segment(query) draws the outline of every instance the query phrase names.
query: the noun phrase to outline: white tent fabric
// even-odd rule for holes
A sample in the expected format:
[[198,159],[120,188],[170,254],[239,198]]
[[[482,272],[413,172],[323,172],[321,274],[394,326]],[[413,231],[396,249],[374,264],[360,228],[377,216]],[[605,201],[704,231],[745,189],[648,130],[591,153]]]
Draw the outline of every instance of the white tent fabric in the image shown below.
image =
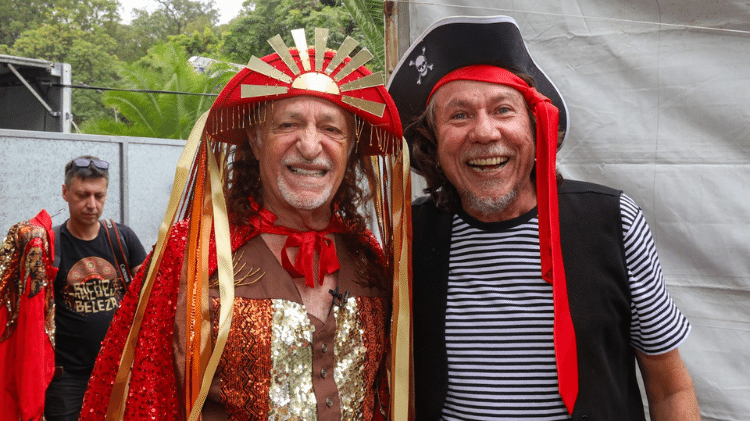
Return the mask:
[[569,110],[570,132],[557,160],[564,177],[591,181],[622,189],[642,206],[654,234],[668,288],[677,305],[693,324],[693,331],[680,350],[695,383],[703,420],[750,420],[750,105],[750,7],[745,0],[681,0],[676,2],[604,0],[433,0],[429,2],[409,2],[409,35],[412,41],[437,19],[454,15],[509,15],[518,22],[533,58],[562,92]]

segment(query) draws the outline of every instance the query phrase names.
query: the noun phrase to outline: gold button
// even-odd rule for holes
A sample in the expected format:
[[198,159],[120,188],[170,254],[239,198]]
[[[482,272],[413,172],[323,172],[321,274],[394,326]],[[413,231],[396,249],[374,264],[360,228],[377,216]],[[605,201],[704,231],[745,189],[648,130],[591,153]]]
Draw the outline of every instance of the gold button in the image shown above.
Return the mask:
[[323,343],[321,347],[321,349],[323,353],[327,352],[328,348],[327,344],[325,343]]
[[326,369],[321,369],[320,374],[322,378],[326,378],[327,374],[327,373]]
[[334,403],[332,399],[330,398],[326,398],[326,405],[329,407],[331,407],[333,404]]

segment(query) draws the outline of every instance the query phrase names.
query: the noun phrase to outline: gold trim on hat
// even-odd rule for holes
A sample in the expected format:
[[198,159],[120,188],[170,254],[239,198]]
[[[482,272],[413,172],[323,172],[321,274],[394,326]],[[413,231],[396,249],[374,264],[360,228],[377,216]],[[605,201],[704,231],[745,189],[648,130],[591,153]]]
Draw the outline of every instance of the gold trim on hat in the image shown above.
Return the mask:
[[279,56],[284,62],[291,71],[296,75],[300,74],[300,69],[294,60],[288,48],[282,39],[280,35],[277,35],[268,40],[268,42]]
[[352,81],[341,85],[339,89],[343,92],[379,86],[384,84],[384,79],[382,73],[378,72],[369,75]]
[[381,118],[386,107],[384,103],[362,99],[355,96],[342,95],[342,92],[350,92],[384,85],[384,77],[380,72],[360,77],[339,86],[339,82],[353,73],[374,57],[371,53],[363,48],[340,69],[336,70],[359,44],[350,37],[346,38],[324,70],[321,70],[325,62],[326,45],[329,32],[324,28],[315,28],[315,70],[313,70],[304,28],[291,30],[304,73],[296,61],[279,34],[267,40],[289,70],[296,75],[293,77],[260,59],[252,56],[246,68],[281,82],[281,85],[261,85],[241,84],[240,89],[241,98],[269,97],[288,93],[290,88],[341,96],[342,103]]
[[288,87],[284,86],[277,86],[255,85],[241,85],[241,98],[251,98],[285,94],[288,92]]
[[303,68],[304,72],[309,72],[311,69],[311,65],[308,51],[308,47],[304,27],[299,29],[295,29],[291,31]]
[[359,109],[382,118],[386,105],[382,103],[366,100],[360,98],[349,96],[342,96],[341,100],[345,103]]
[[277,80],[284,83],[289,84],[292,82],[292,78],[286,74],[260,59],[254,56],[252,56],[248,63],[247,68],[256,72]]
[[292,88],[305,90],[309,90],[337,95],[342,94],[338,86],[332,78],[322,73],[304,73],[300,77],[296,78],[292,84]]
[[[327,28],[315,28],[315,61],[316,65],[314,70],[318,72],[323,72],[323,65],[324,61],[327,42],[329,31]],[[322,54],[318,53],[322,51]]]
[[353,72],[371,60],[374,56],[367,49],[362,49],[349,61],[343,69],[334,76],[334,78],[337,82],[343,79]]
[[330,75],[358,45],[358,42],[351,37],[347,36],[337,51],[335,55],[326,68],[325,73]]

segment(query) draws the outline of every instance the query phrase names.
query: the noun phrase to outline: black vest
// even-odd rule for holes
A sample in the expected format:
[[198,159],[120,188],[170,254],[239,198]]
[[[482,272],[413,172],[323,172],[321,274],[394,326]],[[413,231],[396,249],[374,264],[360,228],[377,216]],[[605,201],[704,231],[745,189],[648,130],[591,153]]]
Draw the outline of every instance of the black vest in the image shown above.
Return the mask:
[[[623,246],[619,200],[621,192],[595,184],[566,180],[559,189],[560,227],[564,262],[572,317],[577,340],[579,371],[579,392],[572,419],[577,420],[638,421],[645,420],[642,401],[636,378],[634,349],[630,345],[630,295]],[[447,390],[447,357],[445,341],[445,320],[450,239],[453,214],[439,211],[432,201],[419,199],[413,204],[413,306],[416,420],[421,421],[439,420]]]

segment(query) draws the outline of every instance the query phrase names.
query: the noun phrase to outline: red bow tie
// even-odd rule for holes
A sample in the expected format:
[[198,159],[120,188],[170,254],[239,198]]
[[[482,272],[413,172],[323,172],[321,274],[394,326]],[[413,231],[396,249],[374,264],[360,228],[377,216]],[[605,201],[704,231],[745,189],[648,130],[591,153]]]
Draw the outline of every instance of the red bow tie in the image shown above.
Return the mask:
[[[322,285],[324,276],[335,272],[341,268],[337,256],[334,241],[325,236],[332,233],[340,233],[344,232],[343,224],[335,216],[324,230],[316,231],[301,231],[286,227],[274,225],[277,216],[267,209],[258,209],[259,218],[250,222],[262,233],[286,235],[287,239],[282,249],[282,265],[292,278],[304,277],[306,285],[312,288],[315,287],[314,274],[314,261],[315,251],[319,256],[318,284]],[[287,249],[291,247],[299,247],[294,265],[290,262]]]

